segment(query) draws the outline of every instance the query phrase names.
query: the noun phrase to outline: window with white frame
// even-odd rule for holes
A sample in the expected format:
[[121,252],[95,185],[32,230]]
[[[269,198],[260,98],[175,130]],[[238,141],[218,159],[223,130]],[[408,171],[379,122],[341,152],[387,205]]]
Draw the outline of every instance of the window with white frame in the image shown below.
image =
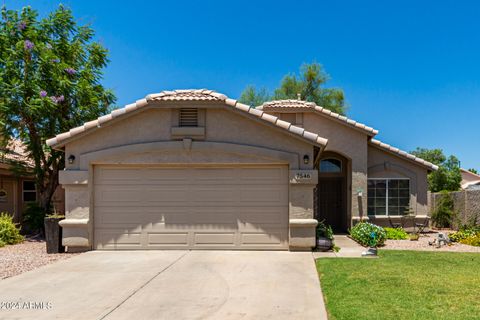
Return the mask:
[[368,179],[368,215],[375,215],[379,216],[384,215],[404,215],[409,210],[410,204],[410,183],[409,179]]
[[37,200],[37,195],[35,182],[34,181],[24,180],[23,183],[22,187],[23,199],[24,202],[33,202]]

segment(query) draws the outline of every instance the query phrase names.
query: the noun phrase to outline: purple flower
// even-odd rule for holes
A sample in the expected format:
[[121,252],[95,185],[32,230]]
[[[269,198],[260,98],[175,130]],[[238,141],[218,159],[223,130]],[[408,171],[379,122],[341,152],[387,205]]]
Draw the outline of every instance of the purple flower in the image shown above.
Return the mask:
[[50,98],[52,102],[58,104],[56,103],[60,103],[64,101],[65,99],[63,95],[59,95],[61,96],[51,96]]
[[22,21],[18,24],[18,27],[17,25],[18,30],[23,31],[26,27],[27,26],[26,22]]
[[27,50],[32,50],[34,47],[34,43],[29,40],[25,40],[24,43],[24,48]]
[[76,74],[77,71],[75,69],[71,68],[66,68],[65,70],[69,75],[73,75]]
[[52,62],[55,63],[60,63],[60,59],[56,58],[57,59],[52,59]]
[[45,98],[47,96],[47,92],[45,90],[41,90],[40,92],[40,96],[43,98]]

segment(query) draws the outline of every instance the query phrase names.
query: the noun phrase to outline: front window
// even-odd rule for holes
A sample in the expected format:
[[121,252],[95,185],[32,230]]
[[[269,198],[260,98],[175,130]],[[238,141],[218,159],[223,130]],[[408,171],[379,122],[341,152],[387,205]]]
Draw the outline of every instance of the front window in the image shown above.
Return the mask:
[[368,215],[404,215],[409,211],[410,203],[409,179],[368,179]]
[[320,172],[325,173],[337,173],[342,172],[342,161],[334,158],[331,158],[327,159],[321,160],[320,165]]
[[36,187],[35,182],[33,181],[23,181],[23,201],[26,202],[33,202],[37,200]]

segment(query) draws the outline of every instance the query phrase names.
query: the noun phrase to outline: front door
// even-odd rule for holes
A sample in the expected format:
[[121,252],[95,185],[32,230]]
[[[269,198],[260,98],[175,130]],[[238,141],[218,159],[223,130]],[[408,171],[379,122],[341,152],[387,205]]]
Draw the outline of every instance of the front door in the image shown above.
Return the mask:
[[332,227],[335,232],[345,232],[346,228],[345,191],[345,181],[344,177],[320,177],[317,189],[317,199],[318,203],[317,210],[317,215],[316,219],[319,221],[323,221]]
[[347,226],[347,170],[347,159],[337,154],[330,152],[326,152],[323,156],[319,164],[319,178],[316,190],[316,203],[315,218],[319,221],[324,221],[324,223],[331,226],[335,232],[347,232]]

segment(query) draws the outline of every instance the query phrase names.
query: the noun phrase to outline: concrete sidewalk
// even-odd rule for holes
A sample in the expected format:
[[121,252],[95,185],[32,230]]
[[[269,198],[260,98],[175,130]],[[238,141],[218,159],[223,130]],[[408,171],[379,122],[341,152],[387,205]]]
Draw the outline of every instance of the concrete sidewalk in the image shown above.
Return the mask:
[[337,257],[344,258],[362,258],[362,252],[368,249],[363,247],[353,240],[346,235],[334,235],[334,241],[336,246],[340,247],[340,252],[313,252],[314,259],[321,258],[333,258]]
[[42,307],[36,308],[29,307],[20,309],[0,308],[0,319],[79,319],[83,320],[96,319],[303,319],[327,319],[323,298],[315,265],[310,252],[228,251],[91,251],[84,254],[0,281],[0,302],[12,302],[21,307],[26,303],[45,303]]

